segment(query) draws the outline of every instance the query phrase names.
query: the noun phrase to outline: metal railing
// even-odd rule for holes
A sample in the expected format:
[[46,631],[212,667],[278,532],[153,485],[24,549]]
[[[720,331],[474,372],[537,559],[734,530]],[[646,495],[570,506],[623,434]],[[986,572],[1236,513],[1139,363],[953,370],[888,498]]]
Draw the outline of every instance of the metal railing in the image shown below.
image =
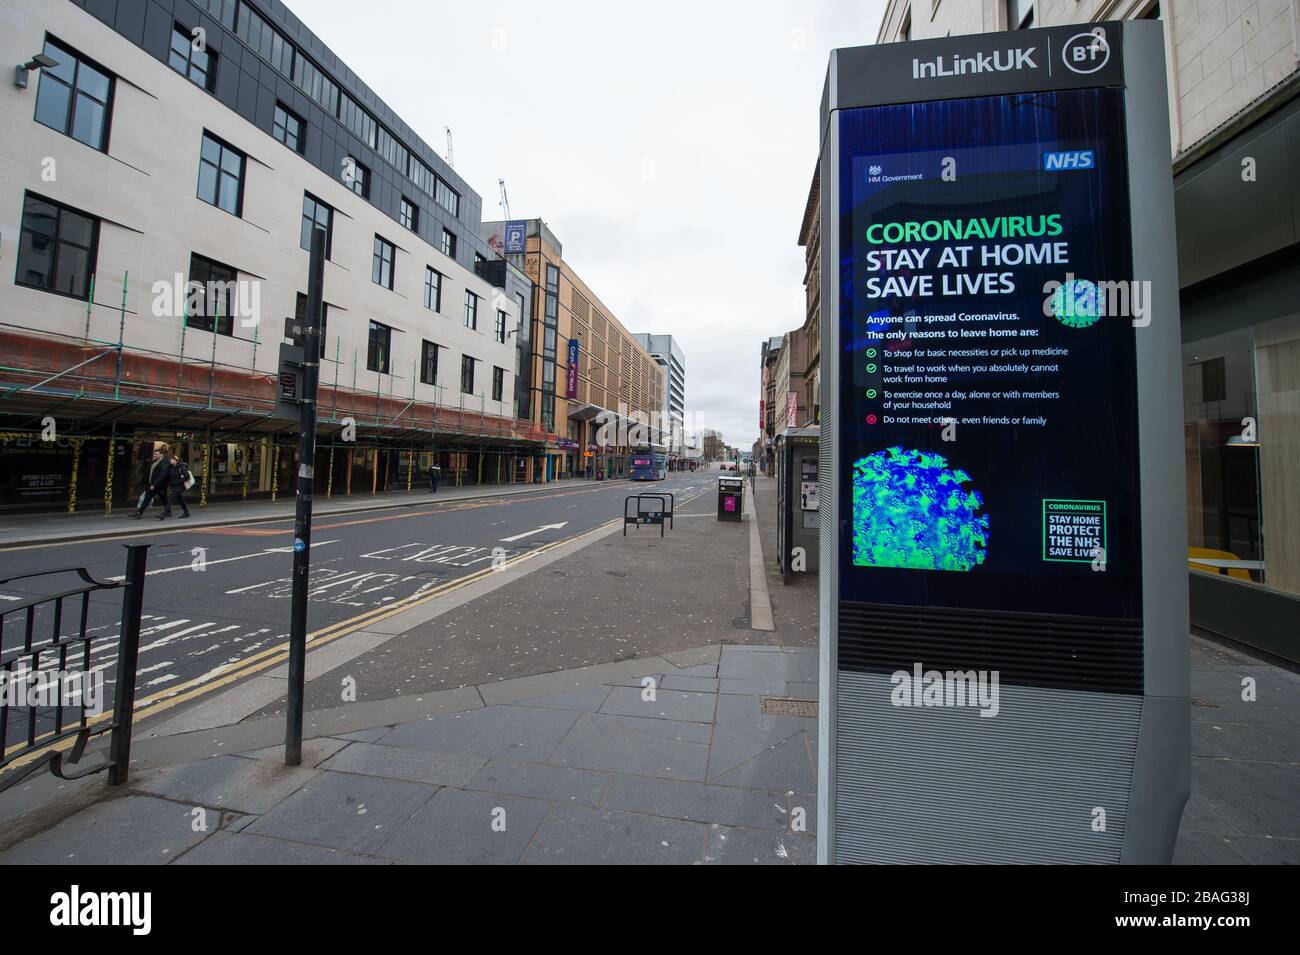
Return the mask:
[[[83,583],[48,594],[39,594],[9,605],[0,604],[0,748],[1,792],[46,766],[58,778],[75,779],[108,769],[110,785],[127,781],[148,544],[127,544],[126,572],[120,581],[104,581],[93,577],[85,567],[67,567],[0,578],[0,585],[75,573]],[[121,590],[120,628],[116,645],[114,700],[111,719],[87,711],[86,697],[92,683],[107,665],[94,666],[90,618],[92,593]],[[92,737],[111,732],[107,760],[75,769]],[[26,725],[13,746],[9,743],[11,725],[25,717]],[[65,609],[72,609],[77,623],[65,634]],[[81,702],[68,706],[68,698],[76,698]],[[70,748],[63,744],[69,739],[75,739]],[[28,687],[28,673],[36,683]]]

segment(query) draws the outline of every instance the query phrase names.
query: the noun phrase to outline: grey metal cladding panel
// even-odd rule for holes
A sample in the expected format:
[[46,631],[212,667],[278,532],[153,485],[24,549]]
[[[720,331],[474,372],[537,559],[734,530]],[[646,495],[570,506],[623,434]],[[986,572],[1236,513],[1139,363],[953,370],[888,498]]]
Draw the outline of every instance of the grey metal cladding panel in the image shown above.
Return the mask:
[[[82,5],[86,11],[107,25],[113,26],[116,16],[117,0],[86,0]],[[127,0],[127,2],[139,2],[139,0]]]
[[239,87],[235,107],[237,112],[251,123],[257,125],[257,103],[263,87],[257,78],[246,72],[241,71]]
[[[165,63],[167,62],[174,19],[171,13],[155,3],[149,3],[145,11],[145,20],[141,43],[143,49],[155,58]],[[221,65],[218,65],[218,79],[220,79]]]
[[[834,841],[837,863],[947,862],[952,863],[1118,863],[1127,819],[1142,700],[1137,697],[1001,686],[999,714],[993,718],[979,717],[977,708],[892,706],[890,680],[886,674],[838,673]],[[1106,809],[1106,832],[1092,831],[1093,807]],[[1091,726],[1108,726],[1104,735],[1082,729]]]
[[135,45],[143,47],[144,29],[146,14],[151,5],[143,0],[118,4],[114,25],[117,32]]
[[[1300,152],[1295,145],[1300,127],[1300,116],[1291,116],[1288,120],[1258,134],[1190,178],[1180,177],[1175,193],[1180,287],[1186,287],[1295,243],[1300,237],[1297,208],[1300,202],[1294,171],[1300,167]],[[1256,181],[1244,181],[1242,162],[1252,157],[1256,164]]]

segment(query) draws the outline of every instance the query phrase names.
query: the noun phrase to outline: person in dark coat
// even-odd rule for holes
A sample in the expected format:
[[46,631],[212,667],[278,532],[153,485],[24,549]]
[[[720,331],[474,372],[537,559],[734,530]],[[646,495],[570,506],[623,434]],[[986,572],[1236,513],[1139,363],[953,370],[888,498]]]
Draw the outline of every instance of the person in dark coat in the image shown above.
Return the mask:
[[169,475],[172,499],[172,503],[179,504],[183,518],[190,518],[190,513],[184,496],[186,489],[186,483],[192,478],[187,463],[181,461],[177,456],[173,455],[170,459]]
[[169,492],[171,480],[171,466],[161,449],[155,448],[152,455],[152,460],[147,480],[147,487],[143,500],[134,517],[139,520],[157,497],[164,504],[164,513],[158,519],[162,519],[170,513]]
[[441,475],[441,470],[439,466],[435,464],[430,468],[429,473],[430,488],[431,492],[436,494]]

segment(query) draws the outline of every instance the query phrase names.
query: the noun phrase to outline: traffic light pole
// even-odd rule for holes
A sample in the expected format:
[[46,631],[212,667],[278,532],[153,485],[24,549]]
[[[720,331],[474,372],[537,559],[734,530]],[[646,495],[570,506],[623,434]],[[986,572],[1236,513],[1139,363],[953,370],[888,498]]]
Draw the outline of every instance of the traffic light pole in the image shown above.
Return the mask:
[[306,324],[303,336],[303,370],[300,403],[300,440],[294,541],[285,746],[285,766],[301,765],[307,623],[307,616],[316,418],[316,403],[319,375],[320,337],[325,249],[325,231],[314,227],[311,236]]

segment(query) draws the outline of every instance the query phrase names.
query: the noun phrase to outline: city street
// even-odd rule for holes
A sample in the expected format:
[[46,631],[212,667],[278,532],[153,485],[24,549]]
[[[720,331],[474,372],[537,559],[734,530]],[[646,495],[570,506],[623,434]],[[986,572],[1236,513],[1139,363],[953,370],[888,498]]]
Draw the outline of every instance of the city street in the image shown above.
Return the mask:
[[[196,507],[191,518],[156,521],[157,507],[141,521],[139,535],[0,550],[0,576],[80,566],[102,581],[121,575],[126,543],[150,544],[137,685],[138,710],[183,690],[193,699],[219,677],[224,685],[246,662],[268,658],[286,646],[291,589],[292,519],[206,528]],[[462,580],[514,562],[619,518],[627,494],[663,489],[685,499],[706,485],[702,475],[675,474],[667,481],[649,484],[624,481],[556,483],[553,489],[520,495],[439,504],[431,494],[428,504],[320,518],[314,521],[308,633],[337,630],[398,608],[416,606]],[[105,708],[111,708],[119,624],[117,591],[93,595],[87,629],[94,635],[91,666],[105,674]],[[35,594],[51,594],[80,581],[70,573],[13,582],[0,588],[0,607]],[[44,603],[34,617],[35,646],[48,640],[54,607]],[[8,620],[3,638],[6,652],[22,645],[21,622]],[[53,668],[57,658],[45,657],[41,667]],[[21,731],[11,722],[10,740]]]

